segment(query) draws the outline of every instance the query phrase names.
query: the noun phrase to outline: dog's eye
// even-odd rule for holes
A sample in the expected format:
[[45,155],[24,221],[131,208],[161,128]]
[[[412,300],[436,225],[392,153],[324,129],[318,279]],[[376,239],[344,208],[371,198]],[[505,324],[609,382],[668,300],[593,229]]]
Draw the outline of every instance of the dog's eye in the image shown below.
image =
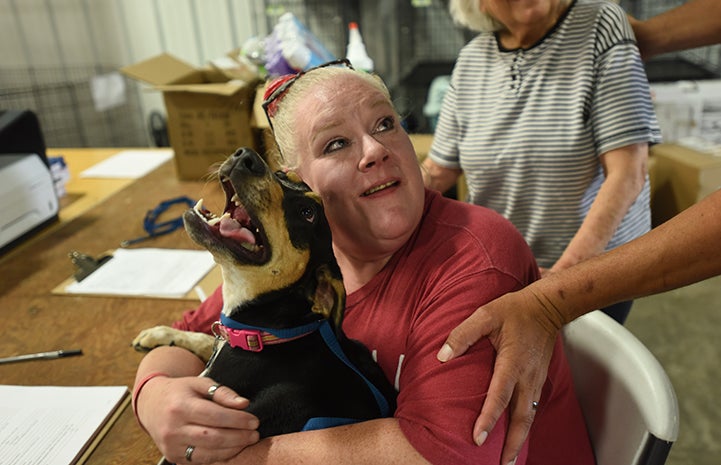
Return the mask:
[[310,207],[303,207],[300,212],[302,217],[307,221],[312,223],[313,221],[314,223],[316,213],[314,208]]

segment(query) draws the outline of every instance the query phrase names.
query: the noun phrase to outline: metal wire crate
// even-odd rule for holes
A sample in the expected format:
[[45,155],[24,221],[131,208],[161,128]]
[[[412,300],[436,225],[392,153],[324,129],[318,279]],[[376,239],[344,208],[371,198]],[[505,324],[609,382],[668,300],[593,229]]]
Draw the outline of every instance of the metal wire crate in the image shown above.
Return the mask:
[[96,111],[90,89],[90,80],[94,75],[116,70],[110,67],[87,66],[89,67],[61,67],[10,69],[0,67],[0,109],[33,110],[39,118],[46,145],[50,147],[117,147],[148,146],[148,139],[137,96],[127,82],[128,96],[125,104],[100,112]]
[[348,38],[348,22],[357,21],[368,52],[374,61],[376,73],[382,77],[390,89],[399,111],[406,117],[407,124],[412,131],[427,131],[427,126],[422,111],[431,81],[438,75],[449,74],[459,50],[470,38],[468,33],[454,25],[448,12],[448,0],[347,0],[338,2],[327,0],[265,0],[264,5],[267,21],[267,31],[271,30],[279,15],[289,10],[304,23],[324,44],[336,56],[341,57],[345,55]]
[[[290,10],[337,56],[344,56],[347,39],[347,22],[358,21],[369,55],[374,59],[376,71],[389,86],[398,110],[405,116],[408,128],[415,132],[427,132],[429,128],[422,111],[432,80],[437,76],[450,74],[459,50],[471,39],[473,33],[455,25],[448,11],[448,0],[346,0],[342,1],[320,0],[263,0],[269,31],[279,15]],[[657,57],[646,64],[647,73],[651,82],[716,78],[721,77],[721,44]],[[619,0],[620,5],[629,13],[640,19],[651,17],[684,3],[684,0]]]

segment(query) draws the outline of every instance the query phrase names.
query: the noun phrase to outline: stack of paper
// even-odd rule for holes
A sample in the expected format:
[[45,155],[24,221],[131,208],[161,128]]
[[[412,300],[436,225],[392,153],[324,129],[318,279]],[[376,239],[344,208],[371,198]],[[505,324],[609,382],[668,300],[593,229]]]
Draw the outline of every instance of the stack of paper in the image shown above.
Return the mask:
[[140,249],[119,249],[114,252],[112,258],[91,274],[79,282],[73,282],[65,287],[64,292],[82,294],[137,296],[150,296],[170,298],[183,298],[215,265],[211,254],[203,250],[182,250],[172,249],[142,248]]
[[167,150],[156,150],[151,151],[135,150],[125,150],[91,167],[80,173],[80,178],[129,178],[136,179],[141,177],[148,173],[173,157],[173,151],[169,149]]
[[117,418],[129,403],[130,397],[127,386],[60,387],[56,386],[0,386],[0,455],[4,465],[27,464],[53,464],[58,465],[83,463]]

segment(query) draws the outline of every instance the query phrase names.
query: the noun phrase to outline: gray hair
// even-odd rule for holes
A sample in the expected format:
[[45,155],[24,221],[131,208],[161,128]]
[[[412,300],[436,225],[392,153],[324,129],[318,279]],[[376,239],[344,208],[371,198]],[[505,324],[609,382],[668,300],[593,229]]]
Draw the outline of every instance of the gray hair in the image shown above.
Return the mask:
[[[449,6],[450,13],[454,21],[458,24],[476,32],[493,32],[507,29],[502,23],[489,14],[481,11],[481,4],[483,0],[451,0]],[[560,3],[563,7],[568,5],[574,0],[560,0]]]
[[[354,77],[361,79],[382,93],[392,105],[390,93],[380,77],[366,72],[343,67],[324,67],[307,72],[297,79],[278,100],[277,109],[273,117],[274,138],[282,154],[282,162],[285,167],[291,169],[296,169],[298,164],[298,156],[295,143],[297,137],[296,124],[297,118],[303,116],[298,114],[300,100],[305,97],[310,89],[324,82],[336,79],[346,79]],[[342,105],[343,101],[337,104]]]

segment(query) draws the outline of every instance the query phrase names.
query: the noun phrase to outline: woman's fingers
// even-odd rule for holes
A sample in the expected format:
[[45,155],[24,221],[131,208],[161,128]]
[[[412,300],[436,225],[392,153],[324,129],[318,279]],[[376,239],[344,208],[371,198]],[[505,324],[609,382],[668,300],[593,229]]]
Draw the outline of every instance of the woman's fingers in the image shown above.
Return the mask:
[[157,383],[148,394],[163,397],[163,401],[155,404],[163,406],[162,410],[154,413],[149,421],[153,427],[148,430],[161,451],[169,461],[181,464],[188,463],[186,453],[191,446],[190,454],[193,463],[205,463],[226,460],[240,453],[244,448],[256,443],[259,439],[257,417],[246,411],[249,401],[239,396],[229,387],[218,385],[210,378],[187,377],[185,378],[166,378],[163,385]]
[[205,387],[205,384],[202,385],[200,393],[204,395],[205,398],[214,402],[219,405],[230,408],[241,409],[247,408],[249,404],[248,400],[240,396],[228,387],[215,382],[209,378],[203,380],[212,384],[210,384]]
[[475,312],[450,332],[445,343],[439,351],[437,357],[441,362],[445,362],[461,355],[465,352],[482,337],[489,336],[491,332],[497,330],[498,326],[494,325],[484,307],[480,307]]
[[481,338],[488,337],[497,352],[493,374],[486,399],[473,429],[474,439],[478,445],[483,443],[507,408],[510,406],[510,422],[502,455],[503,463],[508,463],[516,458],[528,434],[533,422],[550,361],[557,334],[557,327],[548,323],[544,310],[536,308],[538,300],[518,292],[505,295],[481,307],[452,331],[438,354],[438,359],[444,362],[461,355]]

